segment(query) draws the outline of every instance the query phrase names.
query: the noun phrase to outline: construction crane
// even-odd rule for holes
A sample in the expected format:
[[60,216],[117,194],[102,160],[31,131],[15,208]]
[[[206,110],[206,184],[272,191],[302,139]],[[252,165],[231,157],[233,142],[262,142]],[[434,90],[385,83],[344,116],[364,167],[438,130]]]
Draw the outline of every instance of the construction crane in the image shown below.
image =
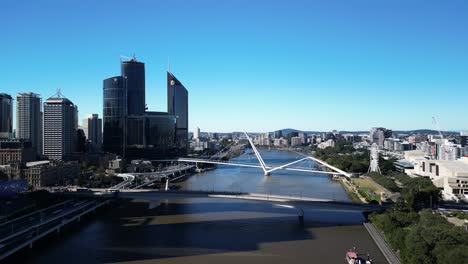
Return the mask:
[[437,130],[439,134],[441,139],[443,139],[443,135],[440,128],[439,124],[435,116],[433,116],[432,119],[433,124],[435,124],[437,128]]

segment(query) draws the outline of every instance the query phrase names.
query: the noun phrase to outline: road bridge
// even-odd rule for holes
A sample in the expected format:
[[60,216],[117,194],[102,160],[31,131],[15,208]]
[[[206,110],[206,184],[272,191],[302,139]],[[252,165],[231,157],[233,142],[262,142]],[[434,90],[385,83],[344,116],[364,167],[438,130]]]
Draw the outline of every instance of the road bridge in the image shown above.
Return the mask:
[[97,197],[116,198],[138,199],[145,200],[152,202],[157,202],[161,200],[172,199],[205,198],[211,198],[254,201],[288,205],[295,207],[299,207],[305,205],[314,205],[336,209],[362,211],[380,211],[385,207],[378,204],[367,204],[319,198],[294,196],[278,195],[255,193],[238,192],[216,191],[178,191],[170,190],[164,191],[149,189],[136,189],[114,190],[114,191],[106,189],[89,189],[89,192],[70,192],[64,194],[83,196]]

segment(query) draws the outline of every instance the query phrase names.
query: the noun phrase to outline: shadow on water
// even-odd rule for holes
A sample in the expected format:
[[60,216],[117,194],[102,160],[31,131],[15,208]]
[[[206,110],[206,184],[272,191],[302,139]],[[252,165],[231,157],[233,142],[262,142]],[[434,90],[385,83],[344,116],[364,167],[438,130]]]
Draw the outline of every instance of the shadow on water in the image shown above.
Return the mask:
[[[144,260],[154,260],[189,256],[196,257],[211,256],[218,254],[235,254],[261,251],[261,245],[278,243],[316,240],[313,229],[341,226],[351,226],[360,225],[364,219],[361,213],[326,210],[314,208],[305,208],[305,223],[300,225],[297,216],[297,209],[279,207],[274,205],[251,202],[235,202],[223,200],[191,199],[165,202],[155,209],[148,209],[148,203],[143,201],[126,202],[117,207],[101,213],[94,220],[90,218],[83,223],[74,225],[59,236],[52,236],[35,244],[33,248],[25,250],[8,259],[6,263],[102,263]],[[284,250],[303,250],[296,247]],[[291,254],[291,252],[277,252],[277,254]],[[345,250],[350,245],[343,245]],[[330,244],[324,243],[325,248]]]

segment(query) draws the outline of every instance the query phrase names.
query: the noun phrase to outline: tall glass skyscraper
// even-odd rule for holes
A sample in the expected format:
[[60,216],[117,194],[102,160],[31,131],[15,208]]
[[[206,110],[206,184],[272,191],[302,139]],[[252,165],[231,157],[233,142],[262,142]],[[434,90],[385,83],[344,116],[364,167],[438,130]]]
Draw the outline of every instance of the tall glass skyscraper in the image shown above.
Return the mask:
[[103,139],[103,150],[121,155],[128,159],[135,159],[146,158],[153,159],[186,154],[188,143],[188,92],[183,86],[172,74],[168,73],[172,78],[168,82],[168,94],[171,98],[170,103],[171,112],[147,112],[145,101],[145,65],[133,58],[128,61],[121,62],[121,76],[105,79],[103,83],[104,102],[103,115],[104,128]]
[[167,98],[168,114],[171,115],[176,116],[177,119],[176,124],[176,146],[180,149],[181,153],[185,155],[188,149],[188,91],[184,86],[172,73],[168,71],[167,74]]
[[122,76],[116,76],[103,80],[103,121],[104,125],[103,136],[103,147],[105,151],[121,154],[126,143],[124,140],[125,130],[126,98],[126,94],[124,86],[124,80]]
[[13,108],[12,97],[9,95],[4,93],[0,93],[0,139],[6,139],[10,138],[12,134]]
[[137,61],[135,57],[127,61],[121,62],[121,75],[124,79],[124,84],[127,89],[127,102],[128,116],[142,116],[145,112],[146,108],[145,101],[145,64]]
[[33,149],[37,155],[42,155],[43,150],[42,147],[42,138],[43,134],[42,127],[42,122],[41,99],[40,95],[29,92],[30,93],[19,93],[17,96],[17,103],[16,110],[17,108],[16,137],[19,139],[25,139],[31,141]]

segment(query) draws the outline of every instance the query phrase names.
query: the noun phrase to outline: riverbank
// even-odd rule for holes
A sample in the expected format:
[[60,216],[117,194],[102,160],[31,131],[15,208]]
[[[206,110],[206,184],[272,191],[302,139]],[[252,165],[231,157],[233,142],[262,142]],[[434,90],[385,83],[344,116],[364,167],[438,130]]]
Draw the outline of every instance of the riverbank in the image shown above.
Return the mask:
[[358,191],[347,179],[343,177],[339,177],[338,181],[339,181],[343,188],[346,192],[351,200],[355,202],[366,203],[367,203],[366,199],[360,195]]

